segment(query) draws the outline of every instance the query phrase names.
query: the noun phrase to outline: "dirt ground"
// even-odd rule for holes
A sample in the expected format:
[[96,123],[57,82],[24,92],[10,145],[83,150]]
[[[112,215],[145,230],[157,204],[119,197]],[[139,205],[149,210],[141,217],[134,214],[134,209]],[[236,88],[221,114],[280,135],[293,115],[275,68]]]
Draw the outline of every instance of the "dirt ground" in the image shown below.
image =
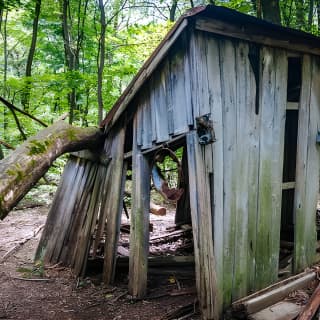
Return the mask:
[[[170,292],[184,289],[184,280],[178,282],[172,281],[172,276],[168,276],[157,284],[149,288],[149,295],[154,297],[163,295],[161,297],[139,301],[135,301],[127,294],[127,279],[120,280],[112,288],[99,284],[95,285],[93,279],[76,279],[70,270],[59,266],[43,266],[41,262],[34,262],[33,258],[49,208],[44,206],[36,208],[12,211],[7,218],[0,222],[0,319],[15,319],[34,320],[57,319],[61,320],[82,319],[155,319],[169,319],[166,315],[172,311],[176,310],[195,301],[195,294],[172,296],[166,295]],[[175,316],[170,319],[200,319],[197,313],[187,317]]]

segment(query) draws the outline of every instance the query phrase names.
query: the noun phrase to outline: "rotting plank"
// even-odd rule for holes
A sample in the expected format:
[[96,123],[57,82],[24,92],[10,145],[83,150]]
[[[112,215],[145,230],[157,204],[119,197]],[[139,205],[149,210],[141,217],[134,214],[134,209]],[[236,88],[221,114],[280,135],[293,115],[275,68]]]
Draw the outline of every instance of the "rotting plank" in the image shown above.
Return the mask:
[[248,147],[245,152],[247,152],[248,161],[247,166],[248,164],[247,198],[248,216],[247,239],[247,288],[248,292],[252,292],[255,288],[256,241],[257,237],[257,229],[256,229],[258,205],[258,190],[257,186],[259,185],[259,163],[260,141],[260,131],[261,111],[256,115],[256,95],[260,95],[259,91],[257,92],[256,80],[251,65],[247,59],[246,68],[247,81],[246,90],[246,108],[248,125],[246,130]]
[[246,93],[253,89],[248,87],[250,83],[248,77],[249,77],[247,65],[249,63],[248,58],[248,45],[242,42],[238,42],[236,46],[236,54],[235,58],[236,64],[236,112],[234,116],[236,117],[236,146],[235,150],[236,156],[235,170],[233,174],[236,175],[235,179],[236,191],[233,196],[236,198],[235,223],[235,237],[234,264],[232,291],[232,300],[237,299],[247,294],[248,288],[248,252],[250,248],[248,244],[248,237],[249,209],[248,205],[249,173],[249,166],[250,138],[249,132],[253,124],[255,114],[254,109],[255,95],[250,96]]
[[120,229],[120,220],[122,208],[123,192],[123,184],[122,182],[124,150],[123,149],[125,137],[125,128],[121,128],[117,134],[115,139],[113,139],[113,144],[111,152],[111,159],[110,168],[111,172],[110,179],[109,190],[106,190],[107,198],[103,200],[107,203],[107,214],[106,237],[104,253],[104,267],[103,274],[104,282],[108,284],[113,281],[118,238]]
[[[212,146],[212,171],[213,169],[211,185],[211,207],[212,213],[214,252],[216,267],[217,289],[217,302],[218,306],[222,306],[223,296],[223,261],[224,257],[223,246],[223,212],[224,208],[223,199],[223,161],[223,127],[222,110],[221,87],[219,51],[219,45],[218,40],[208,36],[207,43],[207,67],[209,96],[210,110],[214,130],[216,139]],[[218,309],[218,314],[220,314],[222,310]]]
[[217,294],[215,262],[213,243],[213,235],[211,210],[210,173],[207,169],[206,164],[207,157],[212,157],[212,145],[199,146],[197,132],[193,131],[187,134],[188,167],[189,171],[190,197],[191,214],[192,220],[195,256],[196,277],[198,296],[201,308],[201,312],[204,319],[220,319],[221,306]]
[[223,245],[224,251],[223,270],[224,268],[223,291],[224,295],[223,300],[225,305],[231,304],[232,294],[233,279],[234,267],[235,244],[236,216],[236,179],[237,175],[236,168],[237,159],[236,150],[237,137],[236,126],[236,76],[231,76],[236,74],[235,48],[234,43],[228,40],[221,40],[219,48],[220,52],[221,80],[221,88],[223,111],[223,172],[224,176],[223,181],[224,200],[223,233],[224,241]]
[[87,193],[88,181],[91,181],[91,177],[92,173],[96,169],[97,165],[89,161],[86,161],[84,174],[77,187],[77,198],[73,210],[72,216],[67,230],[64,239],[64,244],[61,249],[60,257],[59,261],[63,261],[64,265],[71,265],[71,259],[72,255],[69,253],[74,251],[74,248],[76,244],[77,234],[79,230],[81,217],[84,211],[82,206],[82,202],[81,200],[85,197]]
[[[77,169],[77,174],[72,182],[69,181],[68,189],[66,190],[66,194],[69,194],[67,199],[64,195],[63,203],[60,207],[60,213],[58,218],[56,222],[56,226],[55,231],[50,240],[47,247],[46,259],[48,259],[51,263],[55,263],[59,262],[61,250],[64,244],[64,239],[72,217],[74,205],[75,205],[77,197],[78,185],[81,179],[84,172],[85,166],[85,160],[80,160],[79,165]],[[48,256],[50,253],[50,257]]]
[[[311,75],[310,92],[310,101],[306,96],[306,102],[303,101],[301,95],[301,102],[306,104],[303,111],[299,115],[299,129],[306,131],[307,127],[307,135],[301,134],[301,140],[298,140],[298,150],[303,147],[299,144],[308,144],[306,149],[302,155],[298,155],[297,163],[300,164],[296,171],[297,176],[296,181],[297,181],[296,194],[296,226],[295,230],[297,234],[295,240],[295,267],[297,271],[315,262],[316,254],[316,243],[317,239],[315,219],[319,188],[320,154],[319,146],[316,142],[316,136],[320,126],[320,61],[318,57],[311,57],[306,56],[303,61],[303,76],[308,77],[308,70]],[[297,180],[299,176],[302,181]],[[307,106],[308,100],[311,103]],[[307,182],[302,185],[303,181]],[[302,129],[300,126],[304,125]],[[308,84],[308,80],[305,82]]]
[[280,239],[281,209],[283,157],[286,99],[287,77],[287,60],[286,53],[281,50],[263,47],[261,50],[262,66],[262,75],[261,79],[262,87],[260,105],[261,118],[260,137],[260,149],[258,199],[258,207],[256,249],[256,289],[259,289],[277,280]]
[[73,180],[77,172],[77,167],[80,160],[75,158],[70,158],[67,163],[64,169],[59,186],[57,190],[51,207],[49,211],[46,223],[39,242],[35,257],[36,260],[44,257],[47,250],[48,241],[49,242],[56,224],[56,222],[59,217],[60,212],[59,207],[69,185],[69,182]]
[[308,266],[308,262],[306,256],[305,244],[306,232],[307,229],[305,216],[306,210],[306,195],[307,173],[308,151],[308,146],[310,103],[311,93],[312,69],[311,57],[308,55],[304,55],[302,62],[302,84],[300,96],[298,127],[297,152],[296,169],[296,183],[295,190],[294,211],[295,227],[294,234],[295,238],[294,245],[294,271],[297,272],[301,271]]
[[132,206],[131,221],[130,244],[129,269],[129,291],[131,295],[137,298],[141,298],[145,296],[147,288],[148,254],[149,252],[149,219],[150,191],[150,179],[151,169],[147,157],[142,154],[135,141],[136,133],[142,123],[137,123],[137,117],[134,120],[134,131],[132,164],[133,170],[132,185]]

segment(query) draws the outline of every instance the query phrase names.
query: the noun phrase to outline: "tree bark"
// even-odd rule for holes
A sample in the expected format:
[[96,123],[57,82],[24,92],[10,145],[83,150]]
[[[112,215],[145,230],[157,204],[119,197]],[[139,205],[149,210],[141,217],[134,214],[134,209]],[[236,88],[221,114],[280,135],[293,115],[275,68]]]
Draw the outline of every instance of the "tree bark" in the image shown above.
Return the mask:
[[98,98],[98,125],[103,119],[103,112],[104,106],[102,93],[102,89],[103,73],[105,62],[105,37],[106,25],[105,12],[103,0],[99,0],[100,20],[101,29],[100,34],[99,42],[98,63],[98,85],[97,90]]
[[275,0],[262,0],[261,3],[262,12],[263,18],[264,19],[273,23],[277,24],[281,24],[281,19],[280,10],[279,1]]
[[98,128],[80,128],[71,126],[63,121],[58,121],[51,126],[42,130],[35,136],[31,137],[15,150],[0,162],[0,219],[4,219],[10,211],[25,195],[47,171],[55,159],[64,153],[69,152],[78,151],[84,149],[91,149],[96,150],[103,142],[103,134]]
[[32,65],[36,46],[38,31],[38,25],[41,8],[41,0],[35,0],[35,6],[33,22],[33,27],[32,38],[27,60],[25,77],[26,75],[26,85],[24,91],[22,95],[22,101],[21,101],[25,111],[29,111],[29,105],[31,86],[31,78],[30,80],[32,69]]

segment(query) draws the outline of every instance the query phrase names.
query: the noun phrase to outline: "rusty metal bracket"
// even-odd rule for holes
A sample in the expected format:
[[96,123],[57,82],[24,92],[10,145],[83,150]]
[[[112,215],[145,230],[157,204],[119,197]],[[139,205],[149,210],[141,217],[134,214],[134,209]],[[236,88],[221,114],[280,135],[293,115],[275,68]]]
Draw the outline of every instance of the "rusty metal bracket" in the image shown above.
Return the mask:
[[204,145],[206,145],[212,143],[216,141],[214,129],[212,120],[210,119],[211,115],[210,113],[196,118],[197,133],[199,138],[199,144]]

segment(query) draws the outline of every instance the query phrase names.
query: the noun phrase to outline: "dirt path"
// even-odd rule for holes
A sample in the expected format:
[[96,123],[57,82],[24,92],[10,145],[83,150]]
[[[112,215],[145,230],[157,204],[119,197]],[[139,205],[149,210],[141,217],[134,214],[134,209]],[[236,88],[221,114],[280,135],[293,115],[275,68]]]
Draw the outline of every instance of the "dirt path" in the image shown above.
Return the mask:
[[[119,283],[114,287],[106,287],[102,285],[94,285],[89,278],[82,281],[77,280],[68,269],[57,267],[49,269],[39,264],[34,264],[33,258],[41,233],[41,227],[45,222],[47,211],[46,206],[33,209],[13,211],[5,220],[0,222],[0,319],[11,319],[36,320],[55,319],[59,320],[76,319],[131,319],[152,320],[162,319],[166,313],[194,301],[195,295],[175,296],[166,296],[157,299],[134,302],[127,294],[127,286],[125,282]],[[177,286],[168,281],[155,288],[153,294],[169,292]],[[45,280],[34,281],[25,279],[26,276],[33,278],[40,278]],[[199,316],[191,316],[187,319],[199,319]]]

